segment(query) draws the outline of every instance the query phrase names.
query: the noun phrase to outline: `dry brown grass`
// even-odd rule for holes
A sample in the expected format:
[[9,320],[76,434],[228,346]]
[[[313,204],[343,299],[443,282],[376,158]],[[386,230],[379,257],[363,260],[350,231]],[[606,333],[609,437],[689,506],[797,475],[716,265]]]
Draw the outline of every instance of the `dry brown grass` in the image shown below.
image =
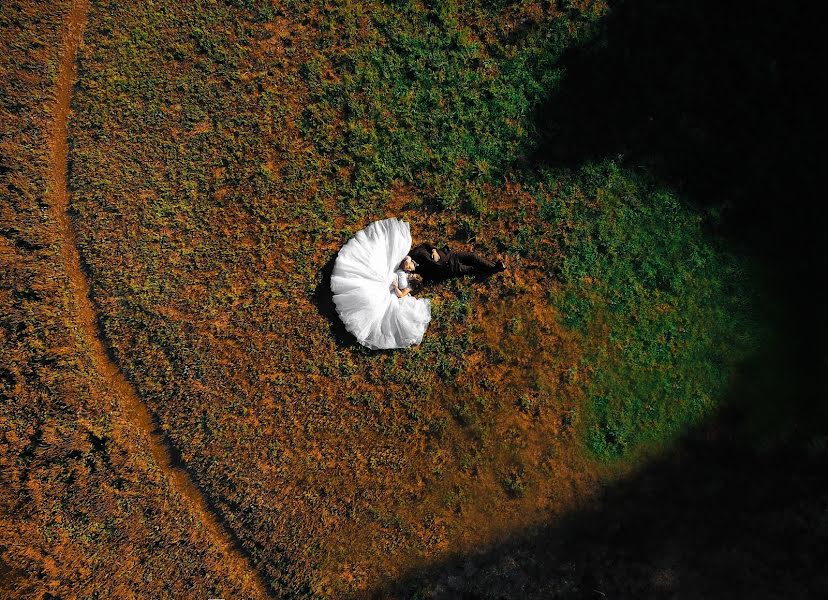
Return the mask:
[[64,45],[71,4],[24,2],[3,10],[1,37],[6,49],[0,61],[4,90],[0,124],[3,135],[0,234],[0,341],[0,594],[3,598],[108,597],[261,596],[248,570],[235,568],[227,548],[215,542],[202,520],[159,467],[144,429],[132,421],[93,354],[96,346],[78,313],[85,299],[74,297],[75,286],[64,267],[68,240],[52,205],[60,206],[60,177],[65,177],[65,155],[52,135],[66,132],[52,123],[68,107],[67,86],[56,96],[60,76],[75,55]]

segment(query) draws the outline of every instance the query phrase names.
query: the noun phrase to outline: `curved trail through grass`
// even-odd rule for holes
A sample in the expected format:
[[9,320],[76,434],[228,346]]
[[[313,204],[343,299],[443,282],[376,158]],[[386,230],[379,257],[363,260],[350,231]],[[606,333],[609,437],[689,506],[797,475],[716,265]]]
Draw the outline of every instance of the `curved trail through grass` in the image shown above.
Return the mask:
[[247,572],[262,598],[270,597],[267,588],[237,539],[177,459],[177,452],[154,422],[152,415],[114,361],[105,343],[89,293],[89,284],[82,268],[72,221],[67,211],[69,197],[67,181],[68,137],[67,123],[73,84],[77,76],[76,58],[89,8],[89,0],[75,0],[68,15],[57,78],[53,125],[50,137],[52,146],[49,177],[50,183],[50,205],[63,237],[62,260],[69,279],[75,304],[77,323],[90,348],[94,365],[107,383],[131,421],[147,434],[152,454],[158,466],[167,476],[171,485],[186,500],[188,507],[203,524],[216,545],[224,551],[230,563],[228,567],[242,573]]

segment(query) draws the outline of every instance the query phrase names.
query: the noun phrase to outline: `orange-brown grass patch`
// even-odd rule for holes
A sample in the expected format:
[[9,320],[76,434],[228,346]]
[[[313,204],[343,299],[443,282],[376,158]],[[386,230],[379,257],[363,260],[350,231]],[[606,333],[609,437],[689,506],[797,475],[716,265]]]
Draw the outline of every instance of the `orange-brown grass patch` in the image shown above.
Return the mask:
[[82,6],[68,2],[18,2],[4,6],[0,20],[0,78],[5,82],[0,102],[0,131],[4,140],[0,162],[0,349],[0,594],[3,598],[217,596],[261,597],[247,570],[236,571],[226,549],[212,539],[203,522],[174,487],[153,456],[145,430],[133,422],[93,353],[95,345],[79,320],[78,307],[86,300],[75,296],[65,260],[67,240],[54,212],[67,166],[56,135],[65,135],[56,116],[65,116],[68,97],[55,95],[59,72],[64,95],[69,91],[67,62],[75,58],[64,44],[71,15],[75,33],[81,25]]

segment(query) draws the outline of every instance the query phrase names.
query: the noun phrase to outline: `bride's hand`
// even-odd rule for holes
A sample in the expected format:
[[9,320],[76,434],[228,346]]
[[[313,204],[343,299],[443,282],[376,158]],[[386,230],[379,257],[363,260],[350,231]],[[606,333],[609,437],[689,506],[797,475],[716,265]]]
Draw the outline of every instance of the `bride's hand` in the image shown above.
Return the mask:
[[435,262],[439,262],[440,258],[438,251],[435,249],[433,249],[431,253],[432,258]]

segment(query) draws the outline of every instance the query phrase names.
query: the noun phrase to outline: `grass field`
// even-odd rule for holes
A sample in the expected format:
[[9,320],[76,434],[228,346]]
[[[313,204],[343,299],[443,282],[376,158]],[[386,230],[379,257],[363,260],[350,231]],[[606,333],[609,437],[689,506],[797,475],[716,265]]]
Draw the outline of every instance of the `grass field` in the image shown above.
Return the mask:
[[[599,39],[608,10],[603,2],[270,2],[200,0],[140,2],[94,1],[84,35],[70,125],[70,209],[102,328],[117,362],[158,420],[186,466],[279,597],[366,596],[413,568],[492,543],[579,506],[609,481],[632,470],[718,411],[735,369],[758,345],[752,265],[711,233],[717,211],[700,211],[682,191],[619,156],[596,157],[576,165],[545,165],[535,159],[541,135],[536,110],[567,83],[563,55]],[[455,281],[426,290],[436,307],[423,345],[401,352],[368,352],[346,335],[334,315],[325,281],[338,248],[368,221],[395,215],[408,219],[415,237],[504,257],[510,270],[484,281]],[[34,142],[28,151],[30,203],[43,194],[42,152]],[[15,305],[20,323],[61,322],[62,307],[46,318]],[[40,87],[47,91],[54,53],[40,58]],[[147,502],[164,493],[141,480],[136,489]],[[189,526],[159,513],[162,532]],[[37,27],[55,38],[59,18]],[[60,284],[39,294],[51,298],[66,296]],[[25,276],[6,274],[4,294]],[[30,354],[12,359],[20,366],[40,360]],[[46,412],[26,419],[64,422]],[[213,593],[212,572],[206,569],[203,584]],[[25,210],[3,218],[19,224]]]
[[141,432],[115,401],[106,381],[96,370],[90,348],[76,321],[77,306],[62,259],[64,241],[50,208],[55,183],[51,177],[52,123],[56,110],[55,88],[69,2],[24,2],[2,7],[0,35],[4,49],[0,62],[4,90],[0,104],[0,337],[0,598],[64,598],[224,596],[253,597],[255,589],[246,573],[233,571],[226,552],[207,535],[203,523],[193,514],[160,471]]

